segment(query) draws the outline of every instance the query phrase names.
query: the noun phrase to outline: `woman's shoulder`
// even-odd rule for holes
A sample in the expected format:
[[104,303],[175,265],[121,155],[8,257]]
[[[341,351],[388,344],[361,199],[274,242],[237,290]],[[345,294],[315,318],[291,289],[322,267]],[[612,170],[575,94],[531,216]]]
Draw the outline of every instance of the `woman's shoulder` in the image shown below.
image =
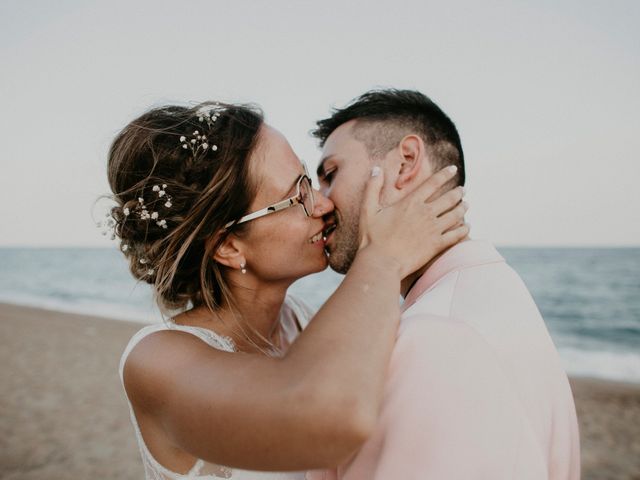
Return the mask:
[[[218,351],[231,352],[235,351],[235,346],[232,339],[205,328],[180,325],[168,321],[162,323],[147,325],[133,335],[126,346],[120,358],[119,371],[120,377],[123,384],[125,367],[129,367],[133,364],[140,365],[152,365],[162,371],[164,362],[184,351],[196,348],[203,343],[212,348],[212,352]],[[131,372],[131,368],[126,368]]]
[[[202,327],[179,325],[171,321],[165,321],[161,323],[148,325],[142,328],[133,335],[126,346],[121,359],[123,363],[135,347],[144,339],[158,332],[183,332],[189,334],[210,346],[219,350],[230,351],[235,351],[235,345],[233,341],[230,337],[216,333],[215,331]],[[153,337],[172,338],[171,334],[160,334]]]
[[172,386],[178,377],[183,376],[188,372],[197,376],[203,364],[207,366],[213,377],[217,377],[216,369],[225,369],[227,354],[235,351],[231,340],[205,328],[161,324],[146,326],[133,336],[121,356],[119,370],[120,379],[128,400],[139,408],[148,411],[158,405],[158,399],[170,397]]

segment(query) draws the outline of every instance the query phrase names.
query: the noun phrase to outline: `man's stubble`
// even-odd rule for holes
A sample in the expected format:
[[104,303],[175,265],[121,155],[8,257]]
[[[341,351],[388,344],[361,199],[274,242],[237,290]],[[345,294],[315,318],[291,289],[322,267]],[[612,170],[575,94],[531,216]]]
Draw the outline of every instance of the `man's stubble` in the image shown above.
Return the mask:
[[349,204],[353,207],[348,210],[344,210],[336,212],[337,227],[334,231],[333,237],[334,243],[331,249],[329,259],[329,264],[332,269],[338,273],[342,274],[346,274],[354,261],[360,244],[359,223],[359,218],[365,187],[364,183]]

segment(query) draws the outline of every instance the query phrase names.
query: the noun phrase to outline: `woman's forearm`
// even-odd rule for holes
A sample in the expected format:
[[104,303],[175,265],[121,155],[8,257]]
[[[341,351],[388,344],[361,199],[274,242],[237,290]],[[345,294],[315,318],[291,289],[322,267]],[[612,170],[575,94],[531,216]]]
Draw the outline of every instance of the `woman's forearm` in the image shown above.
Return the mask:
[[393,260],[377,255],[373,249],[365,248],[358,255],[341,285],[317,313],[289,350],[283,360],[292,381],[298,383],[307,397],[302,400],[317,406],[322,415],[338,415],[348,423],[345,427],[361,430],[365,438],[375,422],[382,393],[385,374],[393,346],[400,316],[399,300],[400,296],[400,273]]

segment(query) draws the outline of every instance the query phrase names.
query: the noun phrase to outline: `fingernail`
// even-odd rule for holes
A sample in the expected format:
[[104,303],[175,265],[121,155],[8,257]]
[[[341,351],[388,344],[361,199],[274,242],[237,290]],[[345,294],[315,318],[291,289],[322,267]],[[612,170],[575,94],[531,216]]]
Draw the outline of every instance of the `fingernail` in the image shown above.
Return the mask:
[[465,210],[468,210],[469,206],[469,204],[465,201],[463,201],[462,204]]
[[381,171],[380,167],[376,166],[374,166],[371,171],[371,175],[372,177],[376,177],[380,175]]
[[450,173],[454,174],[453,173],[457,172],[458,167],[454,165],[450,165],[452,166],[447,167],[447,169]]

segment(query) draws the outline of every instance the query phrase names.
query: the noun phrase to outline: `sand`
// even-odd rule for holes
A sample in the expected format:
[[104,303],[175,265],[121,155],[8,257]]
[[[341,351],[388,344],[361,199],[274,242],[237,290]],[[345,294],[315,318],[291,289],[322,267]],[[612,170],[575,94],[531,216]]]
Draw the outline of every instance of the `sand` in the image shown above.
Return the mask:
[[[130,336],[142,326],[135,323],[0,304],[0,478],[5,480],[108,479],[143,479],[143,471],[128,414],[128,410],[117,373],[119,357]],[[588,379],[572,379],[582,436],[583,480],[640,479],[640,385],[635,385]]]

